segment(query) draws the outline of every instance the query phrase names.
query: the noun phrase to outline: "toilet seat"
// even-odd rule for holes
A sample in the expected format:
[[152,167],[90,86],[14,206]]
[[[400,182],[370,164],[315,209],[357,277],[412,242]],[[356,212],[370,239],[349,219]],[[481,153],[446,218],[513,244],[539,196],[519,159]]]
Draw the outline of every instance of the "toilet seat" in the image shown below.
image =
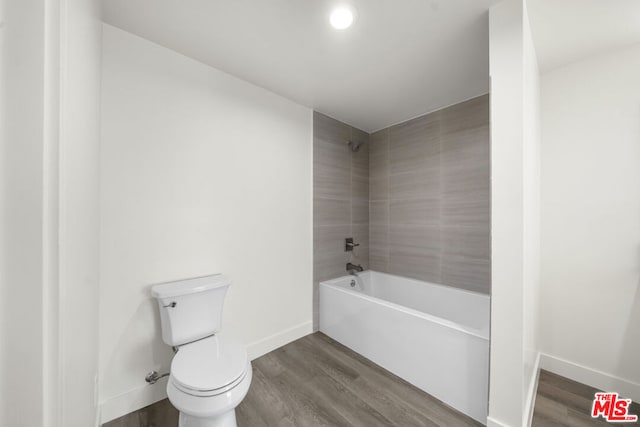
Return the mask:
[[213,336],[181,346],[172,361],[170,381],[179,390],[190,395],[200,397],[207,397],[226,393],[241,383],[247,374],[248,358],[245,348],[236,342],[227,340],[218,335]]

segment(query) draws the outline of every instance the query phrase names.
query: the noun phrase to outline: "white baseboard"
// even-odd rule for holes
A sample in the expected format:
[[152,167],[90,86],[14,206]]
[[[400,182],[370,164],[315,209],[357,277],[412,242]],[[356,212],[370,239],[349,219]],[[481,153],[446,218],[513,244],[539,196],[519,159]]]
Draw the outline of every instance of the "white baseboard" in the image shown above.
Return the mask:
[[510,427],[505,424],[489,416],[488,418],[487,416],[487,427]]
[[528,390],[526,398],[525,403],[523,418],[523,426],[531,426],[535,405],[539,376],[541,360],[541,354],[542,353],[538,352],[535,359],[534,364],[533,370],[534,374]]
[[247,351],[250,359],[253,360],[267,353],[305,336],[313,332],[313,326],[311,321],[308,321],[275,334],[250,344],[247,347]]
[[166,377],[151,385],[145,385],[104,401],[100,404],[100,423],[103,424],[110,421],[150,405],[167,397],[166,392],[167,379]]
[[[167,378],[163,378],[154,385],[147,385],[127,392],[102,402],[99,409],[100,411],[99,417],[101,424],[108,422],[161,400],[167,397],[166,390]],[[265,354],[313,332],[312,323],[313,322],[309,321],[284,330],[265,338],[252,343],[247,346],[247,352],[251,361]]]
[[543,353],[541,356],[540,367],[546,370],[573,380],[604,391],[617,392],[625,398],[629,398],[636,402],[640,402],[640,384],[600,371],[553,356]]
[[[525,399],[523,418],[522,425],[527,427],[531,426],[534,409],[537,390],[542,355],[538,352],[535,359],[533,368],[534,376],[527,391],[527,395]],[[495,419],[488,415],[487,420],[487,427],[510,427],[504,423]]]

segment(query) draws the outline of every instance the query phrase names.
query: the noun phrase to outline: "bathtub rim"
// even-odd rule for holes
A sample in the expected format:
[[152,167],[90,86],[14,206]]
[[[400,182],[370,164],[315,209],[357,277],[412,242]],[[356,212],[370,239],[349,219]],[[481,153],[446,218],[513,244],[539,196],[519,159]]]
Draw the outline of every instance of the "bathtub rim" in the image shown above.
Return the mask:
[[[363,292],[346,288],[335,283],[339,281],[351,279],[355,277],[351,275],[347,275],[319,282],[319,286],[325,286],[343,293],[361,298],[371,302],[379,304],[440,325],[481,339],[486,341],[490,341],[490,328],[488,327],[486,334],[478,329],[462,325],[453,321],[430,314],[379,298],[369,295]],[[427,282],[401,276],[380,272],[373,270],[367,270],[360,274],[373,273],[415,281],[426,283],[433,286],[444,287],[452,289],[458,292],[470,293],[490,300],[490,296],[485,294],[469,290],[453,288],[449,286]],[[490,327],[490,319],[488,319],[489,323]]]

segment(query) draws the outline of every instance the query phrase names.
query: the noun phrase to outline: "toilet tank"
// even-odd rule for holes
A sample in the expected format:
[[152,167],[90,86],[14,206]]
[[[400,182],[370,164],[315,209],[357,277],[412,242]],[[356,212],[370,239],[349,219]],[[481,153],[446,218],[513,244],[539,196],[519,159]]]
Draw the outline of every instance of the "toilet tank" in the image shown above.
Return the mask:
[[216,333],[221,330],[222,315],[224,300],[230,281],[224,276],[219,274],[170,282],[154,285],[151,289],[152,296],[156,298],[158,302],[161,320],[162,334],[163,341],[168,345],[177,346],[198,340]]

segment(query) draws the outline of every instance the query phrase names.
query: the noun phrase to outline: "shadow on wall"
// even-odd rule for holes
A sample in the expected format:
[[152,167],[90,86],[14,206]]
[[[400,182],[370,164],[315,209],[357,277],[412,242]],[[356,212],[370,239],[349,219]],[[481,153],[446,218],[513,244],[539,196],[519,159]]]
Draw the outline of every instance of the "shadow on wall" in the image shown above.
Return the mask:
[[[159,310],[155,299],[150,297],[141,302],[120,337],[103,374],[101,390],[101,400],[105,401],[122,394],[123,390],[130,391],[148,386],[144,378],[148,372],[155,370],[161,373],[168,372],[173,355],[172,349],[162,341],[162,338]],[[146,328],[150,324],[154,324],[152,329]]]

